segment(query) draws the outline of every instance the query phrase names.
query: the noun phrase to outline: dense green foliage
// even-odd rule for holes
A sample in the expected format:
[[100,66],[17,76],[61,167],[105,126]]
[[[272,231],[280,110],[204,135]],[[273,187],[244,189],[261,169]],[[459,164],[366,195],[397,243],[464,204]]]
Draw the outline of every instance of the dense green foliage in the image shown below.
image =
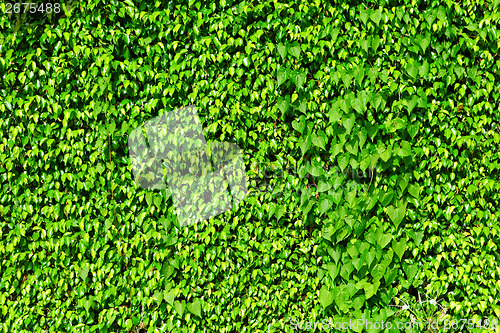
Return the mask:
[[[500,270],[496,257],[499,251],[499,88],[499,2],[456,1],[340,3],[289,1],[260,2],[202,1],[177,2],[104,0],[75,2],[65,12],[5,15],[5,2],[1,3],[0,32],[0,326],[3,332],[140,332],[243,332],[292,331],[289,318],[298,322],[364,318],[379,320],[445,318],[484,320],[499,317]],[[258,187],[258,176],[268,185],[256,189],[235,209],[195,225],[179,228],[169,192],[137,188],[128,161],[127,135],[152,117],[194,103],[202,120],[207,140],[235,142],[242,150],[251,186]],[[424,292],[440,304],[411,312],[394,306],[409,302],[413,307]]]

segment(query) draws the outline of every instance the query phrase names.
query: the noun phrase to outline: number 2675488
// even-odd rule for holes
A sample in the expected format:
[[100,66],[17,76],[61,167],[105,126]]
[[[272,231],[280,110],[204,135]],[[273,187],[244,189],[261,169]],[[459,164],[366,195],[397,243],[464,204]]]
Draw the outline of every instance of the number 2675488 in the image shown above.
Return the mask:
[[33,14],[41,12],[44,13],[59,13],[62,11],[62,7],[60,3],[6,3],[6,13],[29,13]]

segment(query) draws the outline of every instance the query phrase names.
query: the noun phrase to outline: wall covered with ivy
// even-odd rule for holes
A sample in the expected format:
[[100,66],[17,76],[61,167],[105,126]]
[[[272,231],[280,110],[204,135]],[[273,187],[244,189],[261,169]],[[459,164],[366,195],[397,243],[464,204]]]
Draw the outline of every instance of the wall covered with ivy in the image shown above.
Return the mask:
[[[500,269],[498,263],[500,200],[499,19],[498,1],[332,1],[134,1],[98,0],[62,4],[59,12],[35,5],[35,12],[15,13],[8,3],[1,3],[0,30],[0,331],[7,332],[290,332],[312,322],[340,322],[348,318],[378,321],[420,321],[473,320],[475,326],[499,318]],[[169,191],[141,189],[134,182],[126,141],[130,132],[150,119],[186,105],[196,105],[207,141],[229,141],[241,147],[251,192],[237,208],[202,222],[180,228]],[[383,331],[360,326],[350,331]]]

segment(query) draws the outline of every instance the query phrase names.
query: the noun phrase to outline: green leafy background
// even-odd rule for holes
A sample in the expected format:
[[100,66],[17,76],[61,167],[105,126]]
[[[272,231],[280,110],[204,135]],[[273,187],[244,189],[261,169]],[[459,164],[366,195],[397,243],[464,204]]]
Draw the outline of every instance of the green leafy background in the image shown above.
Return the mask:
[[[9,14],[0,17],[0,326],[3,332],[203,332],[292,331],[287,320],[310,321],[345,318],[373,318],[378,321],[412,318],[395,306],[403,294],[412,305],[424,291],[441,305],[433,315],[451,319],[499,318],[500,269],[497,261],[499,238],[499,55],[499,1],[372,1],[368,2],[276,1],[272,2],[192,1],[99,1],[72,2],[61,13]],[[241,147],[251,185],[257,186],[254,176],[268,165],[283,171],[280,178],[269,179],[275,190],[254,190],[237,208],[209,220],[180,229],[169,193],[136,187],[128,160],[127,134],[158,115],[189,104],[196,105],[208,141],[230,141]],[[376,177],[365,175],[376,167]]]

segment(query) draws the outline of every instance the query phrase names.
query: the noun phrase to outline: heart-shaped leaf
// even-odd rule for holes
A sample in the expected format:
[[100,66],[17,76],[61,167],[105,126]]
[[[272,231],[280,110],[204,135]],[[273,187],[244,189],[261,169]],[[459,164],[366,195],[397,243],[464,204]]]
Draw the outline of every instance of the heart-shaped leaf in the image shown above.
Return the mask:
[[430,43],[430,36],[426,35],[428,36],[421,36],[419,39],[419,44],[421,47],[424,53],[425,53],[426,50]]
[[352,107],[359,113],[362,114],[364,112],[364,108],[363,104],[360,99],[357,98],[352,101],[351,102]]
[[374,84],[377,77],[378,76],[379,68],[375,67],[371,67],[368,71],[368,77],[369,77],[372,84]]
[[417,104],[418,102],[418,98],[419,100],[418,96],[415,96],[415,94],[409,102],[408,100],[408,112],[411,113],[414,108]]
[[386,149],[381,152],[383,153],[380,153],[380,158],[385,162],[389,161],[388,160],[392,155],[392,145],[388,145]]
[[361,9],[360,12],[360,16],[359,16],[364,25],[366,25],[368,18],[369,11],[364,9]]
[[333,294],[324,284],[320,291],[319,299],[320,303],[323,307],[324,308],[328,307],[332,303],[334,299],[333,296]]
[[383,250],[387,245],[392,240],[393,236],[392,234],[380,234],[377,239],[377,244],[379,244],[380,245]]
[[305,117],[304,115],[301,115],[297,121],[297,119],[292,122],[292,127],[300,133],[302,134],[303,133],[306,126]]
[[356,156],[358,152],[358,142],[357,140],[353,140],[348,143],[346,143],[345,147],[348,152],[353,155]]
[[328,201],[328,196],[327,196],[324,194],[323,194],[320,199],[319,204],[319,212],[321,215],[325,213],[331,206],[329,199]]
[[338,266],[334,263],[329,263],[325,265],[327,266],[326,267],[328,272],[332,280],[334,280],[337,276],[340,270]]
[[304,156],[311,146],[312,142],[310,134],[306,136],[301,136],[299,139],[299,147],[300,147],[302,152],[302,156]]
[[360,43],[361,47],[366,51],[364,52],[368,52],[369,45],[369,41],[366,39],[364,39],[360,41]]
[[375,53],[377,51],[380,44],[381,40],[378,36],[374,36],[372,37],[372,41],[371,46],[372,44],[372,49]]
[[378,280],[374,282],[376,283],[370,284],[372,283],[366,283],[363,289],[364,289],[366,298],[367,299],[371,298],[372,296],[376,294],[380,285],[380,280]]
[[353,114],[352,116],[347,118],[348,117],[343,118],[342,123],[346,130],[348,134],[350,133],[354,125],[355,121],[355,117]]
[[418,199],[419,197],[420,191],[421,189],[419,185],[418,184],[416,185],[410,185],[408,191],[412,196]]
[[87,277],[89,272],[89,264],[87,263],[80,271],[80,276],[84,281]]
[[423,61],[425,62],[419,67],[419,76],[423,78],[427,78],[427,76],[429,69],[429,65],[427,61]]
[[397,228],[404,218],[406,214],[406,203],[404,204],[400,204],[397,208],[391,205],[392,206],[387,207],[387,212],[390,218],[393,222],[396,227]]
[[356,67],[353,74],[357,81],[359,86],[361,86],[362,82],[364,78],[365,72],[364,68],[361,66],[357,66],[359,67]]
[[282,66],[278,69],[277,78],[277,87],[278,87],[286,81],[289,77],[289,72],[290,70],[284,66]]
[[286,97],[280,96],[278,99],[278,107],[282,114],[283,116],[288,111],[290,104],[290,97],[289,95],[285,96]]
[[325,150],[326,142],[326,137],[325,133],[321,132],[320,131],[317,135],[313,135],[312,141],[313,145]]
[[403,240],[398,241],[400,242],[393,242],[393,246],[392,247],[394,251],[400,259],[401,260],[404,253],[406,249],[406,242]]
[[409,76],[414,80],[417,78],[418,72],[418,63],[412,62],[407,65],[407,71]]
[[282,58],[283,59],[285,59],[287,54],[287,50],[284,44],[283,46],[283,43],[279,43],[277,47],[278,52]]
[[363,146],[366,141],[367,137],[367,129],[365,127],[361,127],[358,133],[359,144],[359,148],[362,149]]
[[164,298],[167,302],[169,304],[172,306],[174,306],[175,294],[175,290],[171,289],[173,290],[165,291],[164,290],[164,295],[163,293]]
[[413,123],[413,124],[407,127],[407,130],[412,139],[415,137],[418,132],[419,125],[417,124],[419,123]]
[[342,171],[346,168],[349,162],[348,156],[350,155],[346,154],[342,154],[337,157],[337,161],[339,166]]
[[348,114],[349,112],[349,106],[348,102],[344,99],[340,99],[339,101],[339,105],[342,111],[344,111],[345,114]]
[[295,43],[290,44],[287,49],[288,53],[295,57],[295,58],[299,58],[301,50],[300,48],[300,44],[297,42],[293,42]]
[[195,315],[199,317],[201,317],[201,303],[200,299],[196,298],[197,299],[194,299],[192,303],[188,303],[187,306],[188,311]]
[[342,74],[342,78],[344,85],[345,89],[348,89],[352,80],[352,76],[347,72],[343,73]]
[[418,263],[414,263],[413,265],[405,264],[403,266],[404,271],[406,274],[409,281],[413,280],[413,279],[417,273],[419,268],[418,267]]
[[413,154],[413,151],[411,146],[408,141],[403,140],[400,144],[400,146],[399,155],[403,157],[409,156]]
[[181,316],[184,314],[185,307],[185,303],[183,300],[182,304],[180,301],[175,301],[174,306],[175,309],[177,313]]
[[378,26],[382,17],[382,13],[378,10],[373,10],[370,14],[370,19]]
[[293,71],[292,78],[292,79],[296,86],[298,91],[301,88],[304,83],[306,79],[306,72],[301,70],[295,70],[297,71]]
[[383,98],[382,97],[381,95],[376,95],[376,96],[372,103],[373,103],[372,105],[375,109],[377,112],[379,109],[379,107],[381,103]]
[[336,122],[342,118],[342,113],[339,107],[340,106],[340,102],[338,101],[336,101],[332,106],[330,109],[329,116],[329,120],[331,123]]

